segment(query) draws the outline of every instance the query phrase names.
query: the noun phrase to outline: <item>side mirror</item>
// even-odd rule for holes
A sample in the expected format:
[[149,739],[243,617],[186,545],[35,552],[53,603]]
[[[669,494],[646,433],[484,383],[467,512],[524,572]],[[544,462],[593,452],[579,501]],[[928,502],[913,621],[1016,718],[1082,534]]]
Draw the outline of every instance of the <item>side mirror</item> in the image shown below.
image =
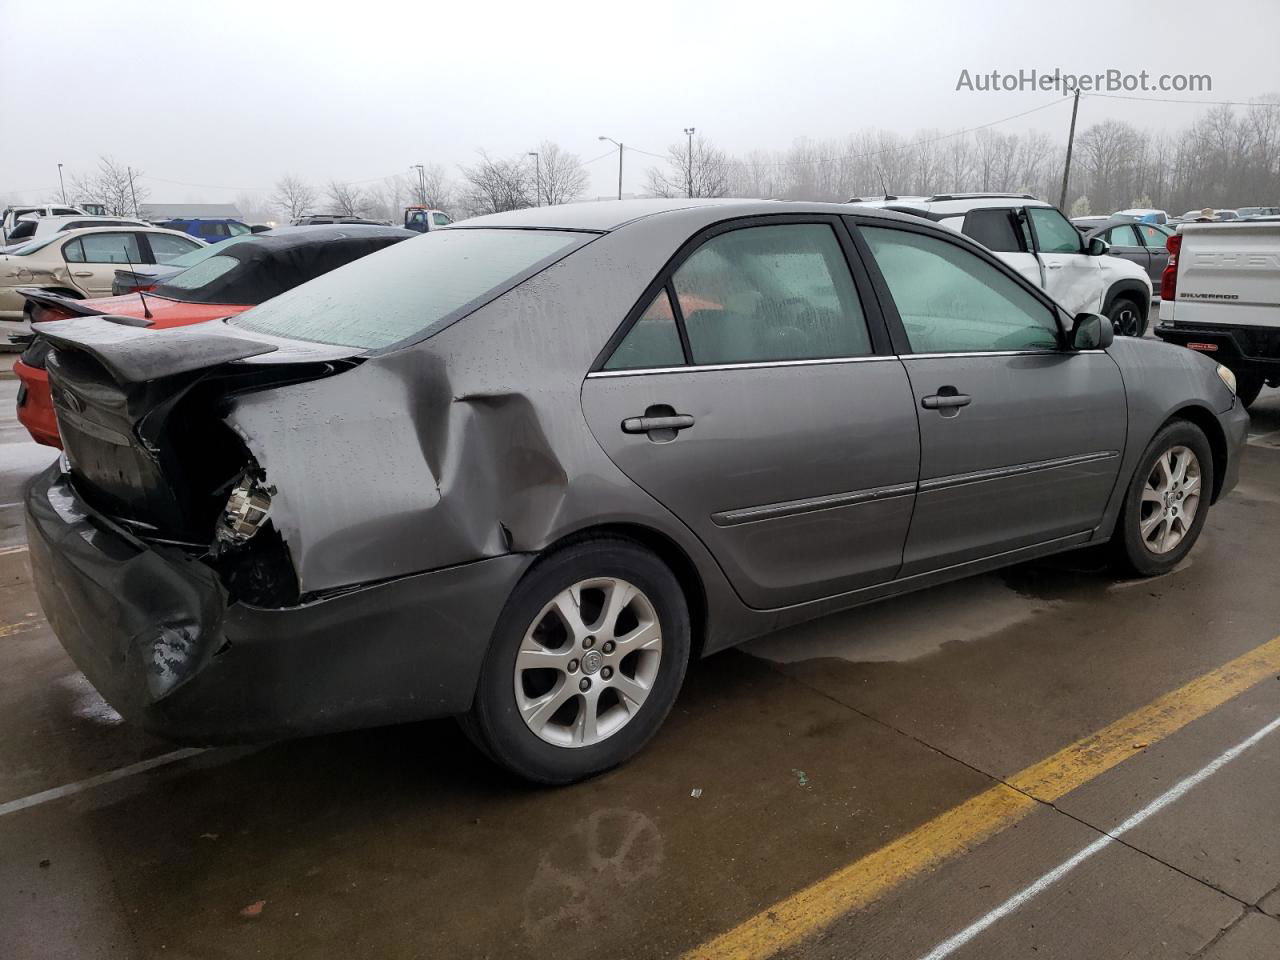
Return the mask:
[[1103,316],[1091,313],[1081,313],[1075,317],[1071,334],[1071,345],[1074,350],[1084,350],[1105,349],[1113,344],[1114,338],[1114,331],[1111,321]]
[[1100,237],[1096,237],[1088,242],[1087,253],[1091,256],[1102,256],[1107,254],[1110,249],[1110,244]]

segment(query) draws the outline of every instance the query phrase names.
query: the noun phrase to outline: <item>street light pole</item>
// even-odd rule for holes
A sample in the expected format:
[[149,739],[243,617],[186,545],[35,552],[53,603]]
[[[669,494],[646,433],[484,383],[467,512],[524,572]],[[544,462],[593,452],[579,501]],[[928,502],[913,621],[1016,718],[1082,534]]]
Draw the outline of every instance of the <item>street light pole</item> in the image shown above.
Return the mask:
[[618,166],[618,188],[617,199],[621,201],[623,193],[623,156],[624,148],[623,143],[604,136],[599,136],[598,140],[614,143],[618,148],[619,157]]
[[693,170],[692,147],[692,137],[696,131],[694,127],[683,128],[688,140],[688,166],[687,173],[688,197],[693,198]]
[[59,162],[57,165],[58,169],[62,202],[65,206],[66,200],[65,186],[63,178],[63,163]]
[[535,205],[540,207],[541,201],[540,157],[538,152],[531,151],[527,154],[535,159]]

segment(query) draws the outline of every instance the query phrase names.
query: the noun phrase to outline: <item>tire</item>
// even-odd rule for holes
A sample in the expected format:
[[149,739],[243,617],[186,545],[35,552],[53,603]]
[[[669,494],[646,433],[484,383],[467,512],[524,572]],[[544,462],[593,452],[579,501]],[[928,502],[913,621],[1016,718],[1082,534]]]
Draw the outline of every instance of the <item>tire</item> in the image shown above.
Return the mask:
[[1236,395],[1239,400],[1245,407],[1249,407],[1258,397],[1264,385],[1264,376],[1255,372],[1244,372],[1234,371],[1237,380]]
[[[1176,420],[1163,427],[1148,445],[1128,486],[1113,541],[1117,561],[1123,573],[1141,576],[1156,576],[1167,572],[1179,563],[1193,547],[1202,529],[1208,512],[1214,473],[1212,451],[1203,432],[1191,422]],[[1175,480],[1182,472],[1184,481],[1170,483],[1170,467]],[[1198,479],[1193,491],[1192,476]],[[1183,458],[1189,452],[1191,460]]]
[[628,541],[613,538],[583,541],[538,562],[516,587],[501,613],[481,673],[473,706],[463,721],[464,729],[494,761],[523,778],[543,784],[566,784],[606,771],[635,755],[662,725],[682,685],[691,649],[691,627],[685,596],[670,569],[652,553]]
[[1146,333],[1147,323],[1147,318],[1144,314],[1139,303],[1128,295],[1122,295],[1117,297],[1107,309],[1106,315],[1111,320],[1116,336],[1142,337]]

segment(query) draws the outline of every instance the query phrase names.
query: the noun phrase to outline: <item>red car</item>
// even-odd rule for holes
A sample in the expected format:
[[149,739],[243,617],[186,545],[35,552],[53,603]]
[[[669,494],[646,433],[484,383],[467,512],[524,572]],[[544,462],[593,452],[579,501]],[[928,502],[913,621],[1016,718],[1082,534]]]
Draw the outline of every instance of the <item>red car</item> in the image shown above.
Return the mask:
[[35,337],[12,369],[21,381],[17,398],[17,417],[37,443],[61,448],[45,364],[50,345],[39,333],[40,324],[74,316],[128,317],[153,328],[182,326],[234,315],[331,270],[390,245],[419,235],[400,228],[354,225],[285,228],[227,241],[208,250],[217,251],[193,266],[157,284],[151,292],[91,300],[77,300],[32,289],[23,291],[27,298],[27,311]]

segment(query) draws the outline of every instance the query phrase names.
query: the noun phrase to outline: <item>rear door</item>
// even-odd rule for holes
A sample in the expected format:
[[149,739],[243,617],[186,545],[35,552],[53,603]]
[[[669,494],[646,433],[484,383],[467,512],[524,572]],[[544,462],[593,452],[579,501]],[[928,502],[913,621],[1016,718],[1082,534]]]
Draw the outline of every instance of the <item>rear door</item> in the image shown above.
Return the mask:
[[1105,352],[1065,350],[1056,309],[995,262],[960,242],[918,228],[865,221],[859,232],[910,380],[920,419],[921,452],[920,483],[901,573],[902,577],[1088,533],[1099,523],[1117,475],[1126,432],[1126,400],[1118,367]]
[[1056,208],[1031,206],[1023,208],[1031,229],[1036,254],[1044,269],[1044,290],[1073,316],[1083,312],[1099,312],[1102,306],[1103,294],[1100,265],[1097,258],[1087,255],[1082,236]]
[[1109,255],[1132,261],[1150,274],[1151,268],[1151,255],[1146,245],[1140,238],[1136,224],[1125,224],[1111,228],[1101,236],[1110,246]]
[[582,405],[594,436],[622,471],[680,518],[711,550],[740,596],[753,608],[772,608],[828,596],[891,579],[899,568],[913,503],[920,448],[914,402],[902,363],[894,357],[874,301],[860,296],[851,271],[849,238],[837,218],[772,216],[722,225],[696,238],[653,283],[583,386]]
[[1156,295],[1158,296],[1162,274],[1169,261],[1169,252],[1167,248],[1167,241],[1172,231],[1153,224],[1135,224],[1139,237],[1147,249],[1149,258],[1147,267]]
[[110,295],[116,268],[145,262],[138,234],[130,230],[84,234],[63,245],[63,256],[67,263],[74,284],[90,299]]

